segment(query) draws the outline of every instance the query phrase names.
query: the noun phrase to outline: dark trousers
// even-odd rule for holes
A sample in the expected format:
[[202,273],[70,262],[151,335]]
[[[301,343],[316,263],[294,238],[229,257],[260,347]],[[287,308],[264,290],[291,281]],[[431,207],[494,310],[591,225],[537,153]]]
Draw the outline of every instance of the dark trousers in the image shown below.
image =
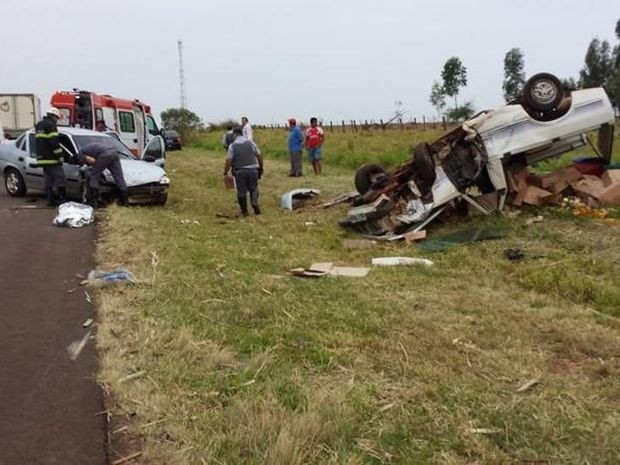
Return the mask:
[[53,192],[58,193],[59,188],[66,188],[66,179],[63,167],[60,164],[58,165],[43,166],[44,180],[44,186],[45,192]]
[[[250,202],[253,207],[258,207],[258,200],[259,196],[258,185],[258,169],[254,168],[247,169],[246,168],[235,169],[235,178],[237,193],[237,197],[242,210],[247,210],[247,201],[246,197],[249,192],[250,195]],[[244,209],[245,204],[246,208]]]
[[295,151],[289,150],[290,163],[291,167],[290,174],[292,176],[302,176],[302,151],[301,148],[299,151]]
[[89,186],[95,190],[99,190],[100,186],[100,179],[102,174],[105,169],[109,170],[118,189],[122,192],[127,192],[127,187],[118,154],[105,154],[105,153],[98,156],[95,163],[91,169],[89,181]]

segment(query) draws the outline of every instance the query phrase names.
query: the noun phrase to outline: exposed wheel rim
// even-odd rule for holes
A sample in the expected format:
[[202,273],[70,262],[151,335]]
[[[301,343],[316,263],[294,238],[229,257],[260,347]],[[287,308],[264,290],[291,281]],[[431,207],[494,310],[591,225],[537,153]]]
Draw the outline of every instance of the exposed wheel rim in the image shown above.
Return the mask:
[[16,194],[19,192],[20,186],[20,181],[19,177],[16,173],[12,172],[11,172],[6,175],[6,179],[5,182],[7,190],[12,194]]
[[535,83],[531,90],[531,93],[534,99],[541,104],[548,104],[554,101],[557,97],[558,93],[558,89],[556,85],[550,80],[543,79]]

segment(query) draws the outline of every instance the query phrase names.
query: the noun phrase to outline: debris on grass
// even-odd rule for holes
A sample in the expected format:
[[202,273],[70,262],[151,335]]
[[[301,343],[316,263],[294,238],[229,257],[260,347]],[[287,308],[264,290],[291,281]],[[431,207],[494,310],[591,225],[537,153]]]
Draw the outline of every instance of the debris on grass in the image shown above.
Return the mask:
[[93,318],[88,318],[82,325],[82,327],[86,328],[91,326],[93,324],[94,320]]
[[112,462],[111,461],[111,465],[121,465],[142,456],[144,452],[136,452],[119,459],[116,460]]
[[330,276],[355,277],[365,277],[369,273],[370,269],[365,267],[354,267],[334,266],[333,263],[327,262],[322,262],[318,263],[313,263],[309,268],[298,268],[290,269],[289,273],[299,277],[304,277],[317,278],[329,275]]
[[86,283],[92,286],[100,287],[102,286],[106,286],[122,282],[134,283],[138,282],[132,273],[123,267],[119,267],[110,272],[97,269],[90,271],[87,278]]
[[286,193],[281,196],[281,208],[288,210],[293,210],[302,207],[305,202],[310,199],[320,194],[321,190],[314,189],[298,188],[300,189],[295,189]]
[[365,239],[343,239],[342,244],[345,249],[369,249],[374,247],[377,243],[377,241]]
[[504,249],[504,255],[508,260],[513,261],[518,261],[522,260],[525,256],[524,252],[521,249],[515,248]]
[[372,258],[372,264],[378,266],[389,266],[412,265],[418,265],[431,266],[434,264],[431,260],[422,258],[410,257],[381,257],[377,258]]
[[496,227],[491,227],[479,226],[460,230],[434,238],[428,239],[420,244],[420,249],[425,252],[438,252],[443,251],[455,245],[471,243],[486,240],[499,239],[505,237],[505,232],[502,228]]
[[317,206],[320,208],[328,208],[335,205],[346,202],[350,202],[361,197],[356,191],[350,191],[352,192],[347,192],[340,194],[333,198]]
[[540,223],[544,221],[544,217],[542,215],[538,215],[538,216],[530,218],[526,220],[526,225],[530,226],[531,225],[536,223]]
[[122,383],[138,379],[146,375],[146,371],[145,370],[142,370],[135,372],[128,375],[120,379],[119,382]]
[[517,388],[516,392],[518,393],[522,393],[527,391],[531,389],[540,383],[540,378],[532,378],[518,388]]

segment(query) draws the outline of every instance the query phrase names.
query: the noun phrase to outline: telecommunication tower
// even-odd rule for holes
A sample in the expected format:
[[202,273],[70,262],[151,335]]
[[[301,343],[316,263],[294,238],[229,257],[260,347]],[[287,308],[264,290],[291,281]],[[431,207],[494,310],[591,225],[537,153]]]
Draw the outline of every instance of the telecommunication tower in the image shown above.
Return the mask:
[[178,43],[179,69],[180,91],[180,107],[184,109],[187,107],[187,104],[185,92],[184,69],[183,64],[183,55],[182,57],[183,49],[183,42],[179,38]]

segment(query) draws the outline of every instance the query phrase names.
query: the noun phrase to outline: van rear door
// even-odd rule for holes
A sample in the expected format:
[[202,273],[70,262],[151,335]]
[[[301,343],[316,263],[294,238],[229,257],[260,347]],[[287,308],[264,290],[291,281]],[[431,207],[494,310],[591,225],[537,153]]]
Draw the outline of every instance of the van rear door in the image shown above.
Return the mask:
[[133,111],[121,109],[118,109],[119,133],[121,141],[128,147],[136,158],[139,158],[142,152],[139,148],[139,144],[137,136],[135,117]]

